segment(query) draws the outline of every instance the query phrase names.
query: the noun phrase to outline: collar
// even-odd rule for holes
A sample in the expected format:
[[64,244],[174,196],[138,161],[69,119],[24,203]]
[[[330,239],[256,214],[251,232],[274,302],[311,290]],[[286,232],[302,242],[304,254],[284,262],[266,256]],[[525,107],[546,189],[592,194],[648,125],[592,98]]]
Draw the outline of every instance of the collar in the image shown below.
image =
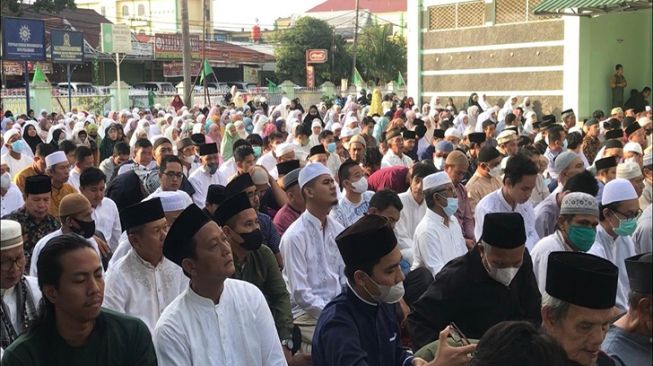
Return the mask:
[[377,303],[373,303],[366,300],[361,297],[354,289],[351,285],[348,279],[347,280],[347,285],[350,292],[354,294],[355,298],[356,298],[361,302],[365,304],[373,307],[377,307],[378,305]]
[[326,218],[324,227],[322,226],[322,222],[308,210],[306,210],[303,214],[305,218],[308,222],[311,225],[316,227],[320,230],[325,231],[328,225],[329,217]]
[[130,251],[135,259],[137,263],[138,263],[146,268],[150,270],[154,270],[162,264],[166,257],[162,257],[162,259],[158,264],[157,266],[154,266],[149,262],[145,260],[141,257],[140,256],[134,248],[131,248]]
[[[16,285],[15,285],[10,288],[6,289],[0,289],[0,295],[3,299],[7,296],[12,296],[15,291],[16,287]],[[20,279],[19,282],[16,284],[20,283]],[[21,278],[22,280],[22,277]]]
[[514,210],[513,210],[511,205],[506,200],[502,191],[502,190],[503,187],[496,191],[498,198],[499,202],[503,205],[510,211],[507,212],[516,212],[520,204],[516,204]]
[[221,302],[222,297],[225,293],[227,286],[227,280],[224,281],[222,293],[218,302],[218,304],[215,304],[212,299],[207,298],[200,295],[195,292],[192,288],[190,282],[186,290],[185,295],[192,303],[201,307],[209,308],[213,309],[219,306]]
[[425,216],[430,220],[435,223],[442,226],[442,227],[446,227],[444,224],[444,218],[432,210],[427,208]]

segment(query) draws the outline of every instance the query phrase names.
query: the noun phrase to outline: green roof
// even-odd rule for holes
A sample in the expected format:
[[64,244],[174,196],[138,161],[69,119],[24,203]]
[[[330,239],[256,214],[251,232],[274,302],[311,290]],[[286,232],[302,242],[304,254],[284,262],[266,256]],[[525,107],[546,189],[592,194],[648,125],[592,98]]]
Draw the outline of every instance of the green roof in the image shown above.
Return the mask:
[[632,11],[652,8],[653,0],[543,0],[534,10],[534,14],[539,15],[551,14],[564,15],[589,16],[594,16],[615,11]]

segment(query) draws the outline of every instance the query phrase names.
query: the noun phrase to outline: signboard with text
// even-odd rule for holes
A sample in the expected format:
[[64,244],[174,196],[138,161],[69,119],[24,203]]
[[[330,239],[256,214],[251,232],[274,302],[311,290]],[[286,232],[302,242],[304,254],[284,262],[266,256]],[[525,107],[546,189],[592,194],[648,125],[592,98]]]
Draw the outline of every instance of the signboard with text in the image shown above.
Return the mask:
[[[183,77],[183,62],[167,62],[163,64],[163,77]],[[191,75],[195,76],[200,73],[201,66],[201,62],[197,61],[192,63],[191,70]]]
[[84,63],[84,40],[83,33],[79,32],[63,30],[52,30],[50,34],[51,36],[51,61],[57,63]]
[[[2,64],[3,72],[4,70],[5,75],[12,75],[14,76],[23,75],[24,71],[24,62],[8,61],[4,61]],[[48,62],[33,62],[29,61],[28,64],[28,73],[34,73],[34,66],[38,66],[44,74],[51,74],[53,68],[52,63]]]
[[[155,34],[154,51],[155,55],[155,59],[182,59],[183,44],[181,35],[177,34]],[[190,36],[191,46],[191,54],[193,59],[200,59],[201,43],[199,35],[195,34]]]
[[326,49],[308,49],[306,52],[306,62],[307,64],[314,63],[323,63],[327,62],[328,58],[328,53]]
[[3,59],[7,60],[22,61],[42,61],[46,60],[45,49],[45,31],[44,22],[40,20],[11,18],[7,17],[2,17],[2,33]]
[[129,53],[132,51],[131,32],[128,26],[124,24],[101,23],[101,50],[105,53]]

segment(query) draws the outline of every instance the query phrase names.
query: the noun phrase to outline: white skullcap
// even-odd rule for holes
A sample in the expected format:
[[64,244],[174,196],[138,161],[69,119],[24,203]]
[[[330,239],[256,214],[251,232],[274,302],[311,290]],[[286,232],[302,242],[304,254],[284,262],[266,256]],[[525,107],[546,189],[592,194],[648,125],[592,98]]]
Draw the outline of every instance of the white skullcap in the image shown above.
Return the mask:
[[312,121],[311,128],[316,127],[322,127],[321,121],[317,118]]
[[348,127],[344,127],[341,132],[340,137],[341,138],[351,137],[360,133],[360,129],[356,128],[352,129]]
[[63,151],[56,151],[46,156],[45,160],[46,162],[46,167],[49,168],[57,164],[62,163],[68,163],[68,161],[66,155]]
[[497,144],[501,145],[509,142],[513,140],[517,140],[517,133],[513,130],[503,130],[497,137]]
[[293,151],[293,145],[289,143],[281,143],[276,146],[274,152],[277,157],[279,157],[289,153]]
[[554,170],[556,173],[560,173],[570,165],[578,156],[575,152],[570,151],[566,151],[561,153],[555,158],[554,163]]
[[652,123],[652,120],[649,118],[645,116],[642,117],[638,119],[638,123],[643,129],[646,125],[647,126]]
[[186,192],[180,190],[176,191],[156,191],[149,196],[145,200],[150,200],[156,198],[160,198],[162,207],[164,212],[180,211],[184,210],[193,203],[191,198]]
[[250,174],[252,180],[255,185],[261,185],[266,184],[269,182],[268,175],[264,168],[260,166],[255,166],[253,170]]
[[351,115],[349,117],[348,115],[345,121],[344,125],[347,126],[352,123],[357,123],[359,122],[357,118]]
[[301,191],[304,185],[308,183],[314,179],[322,175],[327,175],[331,176],[330,170],[324,165],[320,163],[311,163],[302,168],[299,174],[298,181],[299,186]]
[[598,203],[595,197],[589,194],[581,192],[572,192],[565,195],[561,204],[560,214],[569,214],[574,215],[578,214],[585,215],[592,215],[598,217],[599,213]]
[[625,152],[634,152],[640,155],[644,154],[643,153],[642,149],[640,144],[635,142],[629,142],[625,144],[623,150]]
[[638,200],[637,194],[633,186],[630,181],[622,178],[617,178],[605,184],[602,196],[602,200],[601,202],[603,206],[616,202],[619,202],[629,200]]
[[452,136],[460,139],[462,136],[460,132],[457,128],[453,127],[449,127],[445,132],[444,136],[447,137]]
[[423,190],[431,189],[432,188],[436,188],[452,182],[449,176],[446,172],[438,172],[427,176],[423,180]]
[[641,177],[642,173],[641,169],[637,163],[633,162],[627,162],[618,165],[616,171],[616,178],[621,178],[629,180],[634,178]]
[[650,151],[645,154],[644,153],[643,164],[644,166],[648,166],[653,165],[653,153]]
[[12,128],[5,132],[3,136],[5,144],[10,138],[11,138],[16,135],[20,135],[20,131],[18,129]]
[[332,124],[332,130],[334,131],[338,129],[342,129],[342,125],[339,123],[337,122]]
[[22,233],[21,226],[17,221],[9,220],[0,220],[0,250],[6,250],[14,248],[23,245]]
[[578,127],[575,126],[571,128],[568,131],[568,133],[578,132],[579,133],[582,135],[582,129]]

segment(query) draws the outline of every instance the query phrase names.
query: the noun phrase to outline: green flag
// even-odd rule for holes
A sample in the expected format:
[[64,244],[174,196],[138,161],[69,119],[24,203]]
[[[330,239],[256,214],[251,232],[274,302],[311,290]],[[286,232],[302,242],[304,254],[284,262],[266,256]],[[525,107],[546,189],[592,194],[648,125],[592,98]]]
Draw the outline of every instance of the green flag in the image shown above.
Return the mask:
[[398,87],[406,86],[405,81],[401,73],[402,72],[399,72],[396,84],[397,84]]
[[200,76],[200,83],[203,83],[205,77],[207,77],[212,74],[214,73],[212,68],[207,59],[205,57],[203,64],[202,70]]
[[38,82],[44,82],[46,81],[45,76],[39,66],[35,66],[33,79],[32,81],[33,83]]
[[354,66],[354,70],[352,78],[352,84],[357,87],[362,87],[364,84],[364,82],[360,74],[356,68]]
[[278,90],[278,86],[275,83],[268,79],[267,88],[268,88],[268,92],[276,92]]

